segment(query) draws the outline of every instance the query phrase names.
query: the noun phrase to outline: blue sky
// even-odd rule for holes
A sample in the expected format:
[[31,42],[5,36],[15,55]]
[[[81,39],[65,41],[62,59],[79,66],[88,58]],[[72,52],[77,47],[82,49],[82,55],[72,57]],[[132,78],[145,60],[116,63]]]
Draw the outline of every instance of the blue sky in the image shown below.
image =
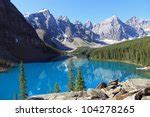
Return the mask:
[[101,21],[114,15],[118,16],[121,20],[125,21],[131,17],[134,16],[138,16],[136,17],[150,19],[150,12],[149,14],[150,8],[150,0],[11,0],[15,5],[23,14],[27,13],[31,13],[36,12],[44,8],[51,10],[49,11],[55,16],[53,17],[57,17],[61,15],[66,16],[68,16],[71,21],[74,22],[75,20],[79,20],[82,22],[86,22],[84,21],[90,20],[94,23],[97,23]]

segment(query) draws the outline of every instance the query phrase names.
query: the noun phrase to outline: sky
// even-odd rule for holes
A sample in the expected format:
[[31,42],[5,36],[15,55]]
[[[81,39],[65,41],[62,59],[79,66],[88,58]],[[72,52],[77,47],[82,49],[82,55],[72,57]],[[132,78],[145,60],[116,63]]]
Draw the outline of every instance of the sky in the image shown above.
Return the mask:
[[11,0],[12,3],[20,10],[22,14],[29,13],[33,13],[43,9],[49,9],[53,16],[57,18],[58,17],[62,15],[63,16],[67,16],[70,20],[70,21],[74,22],[77,20],[81,21],[83,23],[87,21],[87,20],[91,20],[94,23],[98,23],[105,19],[106,19],[113,16],[113,15],[118,16],[121,20],[125,22],[125,21],[133,16],[136,16],[140,18],[146,19],[150,19],[150,12],[149,14],[150,8],[150,0]]

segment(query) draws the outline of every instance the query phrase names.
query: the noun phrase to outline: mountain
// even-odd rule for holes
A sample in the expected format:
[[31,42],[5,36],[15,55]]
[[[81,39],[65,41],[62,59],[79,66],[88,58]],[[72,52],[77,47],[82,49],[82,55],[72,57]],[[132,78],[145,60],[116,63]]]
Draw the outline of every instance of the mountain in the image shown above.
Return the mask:
[[135,28],[122,22],[117,16],[114,16],[110,18],[105,20],[102,22],[94,26],[93,30],[95,33],[100,35],[101,39],[108,39],[113,40],[111,39],[115,40],[119,40],[117,41],[121,40],[126,39],[139,37],[139,35]]
[[89,19],[84,25],[85,28],[89,30],[92,30],[93,28],[93,24]]
[[[66,16],[60,16],[60,17],[56,19],[50,12],[49,10],[45,9],[42,10],[36,13],[25,15],[25,17],[29,24],[34,28],[41,39],[45,41],[44,42],[57,48],[58,49],[64,50],[68,50],[72,48],[69,48],[65,45],[62,44],[65,41],[67,41],[71,43],[73,42],[75,38],[80,38],[83,40],[91,42],[95,42],[97,38],[98,39],[99,39],[99,35],[95,34],[92,30],[93,27],[91,22],[89,20],[84,26],[81,22],[77,21],[74,23],[70,22],[69,18]],[[60,45],[61,44],[61,47]]]
[[42,61],[49,60],[58,55],[59,53],[56,51],[46,46],[42,40],[40,39],[39,38],[35,31],[32,27],[33,26],[29,25],[24,17],[10,1],[11,0],[0,0],[0,11],[1,9],[0,18],[0,52],[1,50],[0,57],[2,59],[6,59],[11,60],[16,62],[20,62],[22,60],[25,62],[29,62]]
[[56,21],[52,14],[50,14],[50,12],[46,9],[44,9],[42,10],[37,13],[32,14],[28,15],[25,15],[26,20],[27,18],[28,24],[29,22],[36,31],[39,36],[43,40],[47,43],[50,44],[52,44],[51,39],[53,38],[57,38],[57,35],[58,37],[61,33],[61,31],[59,29]]
[[[101,46],[102,44],[106,45],[119,42],[123,40],[125,40],[143,37],[150,35],[150,21],[148,20],[141,20],[135,17],[132,18],[125,23],[120,20],[117,16],[113,16],[95,25],[90,21],[89,20],[83,24],[79,21],[75,21],[74,23],[71,22],[67,16],[60,16],[59,18],[55,18],[50,12],[49,10],[45,9],[44,9],[40,11],[39,12],[27,15],[25,15],[25,17],[28,22],[36,31],[38,35],[46,44],[51,45],[56,48],[62,50],[70,50],[82,45],[82,44],[77,45],[73,43],[76,43],[75,39],[79,39],[77,41],[81,42],[85,41],[85,43],[96,43]],[[91,47],[91,44],[88,46]],[[73,46],[71,48],[70,44],[71,45]],[[84,43],[83,46],[85,45]]]
[[145,36],[146,34],[150,35],[150,20],[143,20],[138,18],[134,16],[135,17],[130,18],[132,19],[127,20],[127,22],[126,23],[131,26],[139,30],[139,34],[141,35],[141,34]]
[[72,24],[67,16],[60,16],[57,20],[59,29],[61,30],[62,34],[61,36],[63,40],[64,39],[66,38],[69,40],[67,41],[72,41],[70,40],[69,39],[71,39],[72,38],[76,29],[75,28],[73,24],[73,22]]

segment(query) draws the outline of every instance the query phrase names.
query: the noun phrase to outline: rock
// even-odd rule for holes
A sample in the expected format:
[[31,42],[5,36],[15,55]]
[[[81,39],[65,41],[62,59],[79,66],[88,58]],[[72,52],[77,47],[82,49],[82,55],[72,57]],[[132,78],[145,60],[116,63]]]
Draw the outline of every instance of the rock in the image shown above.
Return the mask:
[[103,91],[105,93],[108,91],[107,88],[102,88],[101,91]]
[[115,100],[123,100],[128,97],[128,96],[127,92],[126,94],[117,95],[115,96]]
[[26,100],[44,100],[44,98],[42,97],[30,97]]
[[[36,99],[53,100],[98,100],[117,100],[150,100],[149,92],[150,88],[150,87],[140,88],[126,88],[125,90],[124,85],[124,83],[122,84],[123,86],[119,85],[120,83],[119,84],[114,86],[117,88],[112,88],[109,90],[108,91],[106,86],[106,88],[98,89],[92,89],[90,88],[86,91],[77,91],[79,92],[74,91],[62,93],[57,93],[47,94],[43,95],[35,96],[37,98],[35,98],[32,97],[27,99]],[[131,83],[135,80],[131,80],[133,81],[129,83],[129,81],[127,81],[128,83],[127,87],[132,87],[136,86]],[[139,81],[136,80],[136,83],[140,81],[146,83],[146,80],[148,84],[148,80],[144,79],[140,80],[138,79]],[[137,84],[139,87],[139,85],[143,87],[144,87],[144,84]],[[127,90],[128,89],[130,90]]]
[[131,96],[126,95],[126,98],[122,99],[125,100],[135,100],[135,94]]
[[117,80],[112,81],[108,84],[109,86],[112,85],[118,85],[118,83],[119,79],[115,79]]
[[148,87],[144,89],[143,94],[145,96],[150,96],[150,87]]
[[[150,80],[148,79],[140,79],[136,78],[138,79],[130,79],[124,83],[128,86],[127,88],[129,87],[131,90],[136,89],[134,90],[143,89],[146,87],[150,87]],[[128,89],[128,90],[129,90],[130,89]]]
[[120,86],[116,88],[112,91],[112,95],[113,94],[115,95],[121,91],[121,87]]
[[109,97],[102,91],[97,89],[89,89],[88,88],[87,93],[90,97],[90,99],[98,99],[105,100]]
[[142,97],[141,101],[142,100],[150,100],[150,96],[146,96]]
[[82,97],[83,95],[83,91],[79,91],[78,93],[78,97]]
[[135,94],[135,100],[141,100],[143,96],[143,91],[139,91],[139,92]]
[[107,87],[107,84],[103,82],[104,83],[100,83],[97,88],[98,89],[102,89]]
[[137,93],[135,95],[135,100],[140,100],[145,96],[150,96],[150,87],[146,87],[148,88],[145,88]]
[[71,91],[70,94],[71,97],[74,97],[75,95],[73,91]]
[[122,100],[128,96],[129,95],[127,91],[125,89],[121,89],[120,92],[119,92],[115,95],[115,99],[118,100]]
[[115,95],[111,93],[107,93],[107,94],[109,98],[109,99],[113,99]]
[[110,85],[105,88],[108,90],[109,92],[109,90],[117,88],[117,85]]

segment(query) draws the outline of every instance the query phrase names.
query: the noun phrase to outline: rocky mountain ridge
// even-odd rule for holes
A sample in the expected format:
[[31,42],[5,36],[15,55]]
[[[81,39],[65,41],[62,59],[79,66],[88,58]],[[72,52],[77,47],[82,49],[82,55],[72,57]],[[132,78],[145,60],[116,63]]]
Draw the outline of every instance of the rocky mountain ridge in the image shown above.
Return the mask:
[[[59,45],[63,43],[65,41],[72,43],[73,42],[75,38],[79,38],[84,41],[97,43],[101,45],[101,41],[105,40],[106,39],[111,41],[112,40],[119,41],[131,39],[148,36],[150,33],[150,20],[141,20],[137,17],[133,17],[130,19],[125,23],[120,20],[117,16],[113,16],[95,25],[90,21],[89,20],[84,24],[83,25],[80,21],[76,21],[72,23],[67,16],[60,16],[59,18],[55,18],[50,12],[49,10],[45,9],[39,12],[27,15],[25,17],[29,24],[31,24],[36,30],[42,30],[46,33],[43,33],[44,36],[42,36],[47,44],[58,46],[56,48],[60,49]],[[37,31],[38,35],[42,34]],[[65,45],[62,45],[63,47],[64,49]]]

